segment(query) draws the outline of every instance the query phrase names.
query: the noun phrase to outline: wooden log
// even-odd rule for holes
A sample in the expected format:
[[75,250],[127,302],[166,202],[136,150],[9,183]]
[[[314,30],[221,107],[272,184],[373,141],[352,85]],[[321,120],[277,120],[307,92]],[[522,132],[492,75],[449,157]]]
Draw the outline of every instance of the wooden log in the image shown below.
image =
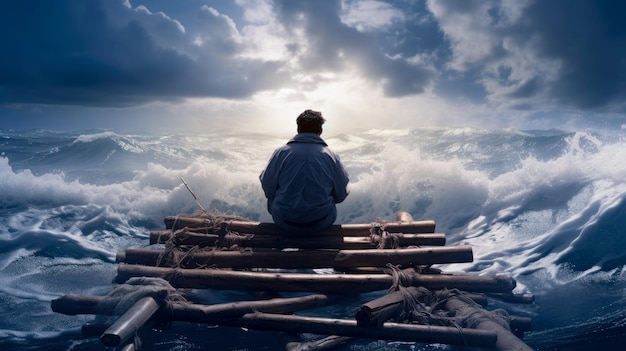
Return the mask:
[[396,213],[396,220],[399,222],[413,222],[414,220],[411,214],[405,211],[400,211]]
[[151,230],[150,235],[149,242],[151,245],[156,244],[164,244],[171,240],[174,245],[204,246],[218,246],[218,244],[222,235],[211,233],[199,233],[188,230],[181,230],[174,232],[168,229],[169,230]]
[[[107,317],[99,316],[94,320],[85,324],[81,328],[81,334],[86,337],[99,337],[117,320],[116,316],[109,316]],[[95,314],[98,310],[93,310],[86,308],[90,311],[93,311],[93,313],[83,313],[86,314]],[[62,311],[58,313],[63,313]]]
[[390,243],[394,241],[396,242],[398,247],[417,246],[444,246],[446,243],[446,238],[444,233],[430,233],[416,234],[394,233],[386,237],[382,237],[381,235],[375,235],[368,237],[344,237],[343,242],[346,249],[371,248],[379,248],[381,240],[387,240],[388,242],[383,245],[386,248],[391,248]]
[[[214,267],[225,268],[276,268],[291,269],[314,268],[346,268],[363,266],[384,267],[388,264],[405,266],[428,265],[444,263],[450,263],[473,262],[472,246],[466,245],[458,246],[398,249],[362,250],[310,250],[288,251],[261,251],[257,250],[231,251],[210,250],[189,252],[173,251],[167,252],[167,259],[182,268]],[[165,252],[161,250],[139,249],[127,249],[124,255],[118,255],[118,262],[147,265],[169,265],[163,258]]]
[[232,326],[263,330],[276,330],[294,333],[308,333],[324,335],[332,334],[334,335],[372,339],[430,343],[436,343],[484,347],[492,347],[496,341],[496,336],[494,332],[483,330],[478,330],[463,328],[433,326],[413,324],[386,323],[378,327],[364,327],[358,326],[355,320],[350,320],[314,317],[307,317],[291,315],[282,315],[263,313],[249,313],[239,318],[233,318],[221,320],[220,325]]
[[[160,277],[170,282],[174,286],[180,288],[221,289],[233,290],[311,292],[344,292],[359,293],[389,289],[393,283],[393,279],[390,275],[382,274],[317,274],[295,273],[276,273],[231,271],[215,269],[183,269],[156,267],[126,264],[120,264],[115,282],[122,283],[132,277],[142,276],[153,277]],[[457,288],[464,291],[481,292],[504,292],[513,290],[516,283],[512,278],[499,276],[484,276],[429,274],[420,274],[411,269],[407,269],[402,271],[409,281],[410,286],[423,286],[429,289]]]
[[258,312],[287,314],[302,310],[324,306],[337,303],[342,297],[323,294],[314,294],[312,295],[289,298],[274,298],[266,300],[252,301],[246,301],[227,303],[212,305],[184,304],[175,304],[173,310],[173,320],[201,323],[205,323],[208,320],[233,316],[240,316],[247,313]]
[[147,323],[160,308],[160,304],[152,297],[144,297],[140,299],[112,325],[103,333],[100,339],[103,344],[110,347],[116,347],[124,344],[131,338],[136,335],[139,330]]
[[[194,304],[190,303],[185,305],[179,304],[171,304],[175,321],[196,321],[202,319],[189,320],[185,317],[200,314],[206,316],[221,317],[233,315],[240,315],[255,311],[271,313],[291,313],[302,310],[319,307],[336,303],[341,300],[343,296],[320,294],[309,295],[291,298],[276,298],[259,301],[245,301],[208,305]],[[105,298],[98,296],[69,294],[51,301],[51,307],[54,312],[67,315],[96,314],[107,312],[98,310],[98,305]],[[82,326],[82,333],[86,336],[99,336],[116,320],[112,318],[102,321],[90,322]],[[512,316],[510,322],[512,331],[532,331],[532,318]],[[466,293],[465,296],[484,306],[488,305],[486,299],[483,295]]]
[[[523,342],[512,333],[501,325],[493,320],[486,319],[479,322],[474,327],[480,330],[487,330],[494,331],[497,335],[497,339],[494,347],[498,350],[531,351],[534,350]],[[445,304],[447,309],[454,312],[473,307],[460,299],[452,297],[452,298],[447,299]]]
[[[239,316],[227,316],[220,313],[216,314],[206,314],[201,311],[212,306],[199,306],[192,304],[174,304],[173,320],[241,327],[264,330],[273,330],[297,333],[301,332],[325,335],[330,334],[353,337],[434,343],[465,344],[472,346],[492,346],[495,342],[495,334],[488,331],[408,324],[386,323],[379,327],[361,327],[353,320],[348,320],[264,313],[262,312],[249,313]],[[89,310],[82,313],[97,312],[93,307],[95,303],[103,297],[78,297],[74,301]],[[76,313],[80,308],[76,306],[68,309],[72,313]],[[193,313],[186,313],[191,309],[200,309]],[[67,307],[65,303],[61,304],[57,302],[56,306]],[[66,296],[63,300],[71,302],[70,298]],[[316,297],[311,300],[320,299]]]
[[[378,248],[380,241],[386,239],[379,235],[356,237],[344,237],[340,236],[332,237],[319,237],[315,236],[305,237],[289,237],[269,235],[251,234],[235,236],[198,233],[186,230],[174,235],[171,230],[155,230],[150,232],[150,244],[163,244],[172,238],[173,244],[180,245],[218,247],[229,247],[234,244],[240,247],[269,248],[332,249],[357,249]],[[445,234],[441,233],[409,234],[396,233],[387,238],[388,244],[384,248],[389,248],[392,241],[397,243],[397,247],[416,246],[443,246],[446,242]]]
[[53,300],[51,302],[51,308],[53,312],[60,313],[67,315],[90,314],[95,314],[98,308],[98,304],[102,301],[103,297],[78,295],[69,294]]
[[[355,318],[358,326],[374,326],[381,325],[394,317],[404,305],[404,296],[400,291],[396,291],[366,303],[360,306],[359,310],[355,313]],[[418,295],[419,291],[417,287],[409,287],[404,291],[412,296]]]
[[511,316],[510,315],[509,327],[510,325],[511,332],[512,332],[516,335],[523,335],[524,332],[531,331],[532,329],[532,319],[527,317]]
[[[369,235],[372,229],[378,226],[390,233],[411,233],[415,234],[426,233],[434,233],[435,229],[435,221],[429,220],[424,221],[402,222],[388,222],[381,224],[377,223],[365,224],[348,224],[334,225],[329,229],[315,233],[314,236],[364,236]],[[285,231],[281,229],[274,223],[234,221],[235,220],[222,222],[222,232],[230,231],[248,234],[255,234],[285,236],[296,236],[304,234]],[[167,229],[176,230],[184,228],[205,227],[209,224],[209,220],[201,218],[197,218],[173,216],[167,216],[164,220]]]
[[136,348],[134,342],[130,342],[120,348],[119,349],[118,351],[136,351]]
[[[387,294],[377,299],[368,302],[361,305],[355,316],[358,325],[363,326],[368,326],[379,325],[390,320],[394,316],[401,312],[400,309],[405,308],[405,305],[407,297],[416,301],[423,295],[431,294],[431,291],[424,291],[417,287],[408,287],[400,291],[395,291]],[[465,296],[471,299],[475,302],[485,306],[487,305],[487,300],[485,296],[481,294],[472,294],[466,293]],[[432,291],[432,295],[436,298],[443,297],[442,291]]]
[[[389,270],[388,268],[376,267],[356,267],[354,268],[342,268],[344,269],[336,268],[335,271],[337,272],[353,274],[383,274],[381,273],[387,274]],[[431,267],[423,266],[419,266],[419,273],[424,274],[442,274],[443,272],[439,269]]]
[[[324,306],[336,303],[344,297],[337,295],[313,294],[309,295],[289,298],[273,298],[264,300],[244,301],[207,305],[188,303],[176,303],[170,305],[172,319],[176,321],[195,322],[202,322],[212,318],[238,316],[255,311],[273,313],[291,313],[302,310]],[[100,311],[97,307],[106,297],[78,295],[66,295],[58,299],[52,301],[53,311],[59,313],[69,315],[110,313],[110,311]],[[101,328],[101,326],[89,325],[88,329]]]

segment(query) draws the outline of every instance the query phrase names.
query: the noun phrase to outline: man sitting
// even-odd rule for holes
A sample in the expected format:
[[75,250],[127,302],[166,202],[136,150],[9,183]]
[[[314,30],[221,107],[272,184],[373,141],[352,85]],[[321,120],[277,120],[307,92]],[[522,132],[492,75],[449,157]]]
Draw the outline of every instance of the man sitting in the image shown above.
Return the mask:
[[330,150],[322,137],[322,124],[326,121],[318,111],[306,110],[296,118],[298,135],[289,140],[287,144],[275,150],[266,168],[260,175],[260,179],[267,201],[267,208],[275,223],[283,229],[292,232],[310,233],[327,229],[333,224],[337,217],[336,204],[342,202],[348,195],[347,185],[349,181],[348,175],[338,156]]

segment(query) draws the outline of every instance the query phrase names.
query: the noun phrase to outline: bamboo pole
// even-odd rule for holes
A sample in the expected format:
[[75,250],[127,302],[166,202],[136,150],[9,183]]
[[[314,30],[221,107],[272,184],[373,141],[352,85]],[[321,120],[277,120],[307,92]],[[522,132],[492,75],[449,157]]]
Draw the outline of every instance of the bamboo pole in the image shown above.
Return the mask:
[[[411,233],[415,234],[426,233],[434,233],[435,229],[435,221],[431,220],[424,221],[402,222],[388,222],[380,224],[375,222],[370,224],[348,224],[334,225],[329,229],[315,233],[316,236],[368,236],[373,228],[379,227],[391,233]],[[288,232],[281,229],[273,223],[238,221],[233,220],[221,222],[221,231],[231,231],[248,234],[255,234],[285,236],[296,236],[301,235],[298,233]],[[164,220],[167,229],[176,230],[184,228],[203,227],[210,227],[211,222],[207,219],[201,218],[174,216],[167,216]]]
[[[346,249],[353,248],[351,249],[366,248],[375,248],[379,246],[381,241],[387,239],[388,241],[397,240],[397,247],[416,246],[444,246],[446,242],[446,238],[444,233],[428,233],[416,234],[394,233],[390,236],[384,237],[380,235],[372,235],[369,237],[344,237],[343,240]],[[389,248],[389,244],[385,243],[385,248]]]
[[[374,235],[359,237],[344,237],[340,236],[332,237],[328,236],[322,237],[313,236],[307,237],[288,237],[272,235],[249,234],[241,235],[225,235],[201,233],[185,230],[174,233],[170,230],[152,230],[150,234],[150,244],[162,244],[171,239],[175,245],[229,247],[234,244],[240,247],[271,248],[332,249],[357,249],[378,248],[381,240],[385,240],[381,235]],[[398,247],[413,246],[445,246],[446,238],[444,233],[406,234],[402,233],[395,233],[386,239],[396,241]],[[389,248],[389,242],[384,248]]]
[[[229,315],[238,315],[254,311],[281,313],[290,313],[296,311],[335,303],[339,297],[318,294],[302,297],[256,301],[243,301],[232,303],[217,304],[208,306],[192,304],[184,305],[173,305],[174,316],[179,316],[180,320],[185,320],[184,315],[199,315],[221,317]],[[51,301],[51,307],[54,312],[70,315],[104,313],[98,310],[98,304],[105,298],[97,296],[75,295],[70,294]],[[525,317],[512,316],[510,322],[511,329],[516,335],[532,329],[532,319]],[[82,329],[83,335],[90,336],[100,335],[115,321],[105,321],[103,322],[85,324]],[[464,295],[483,306],[487,304],[485,296],[466,293]],[[382,303],[374,299],[361,307],[360,314],[364,306],[373,311]],[[359,318],[370,318],[362,315],[355,318],[360,326],[365,322]]]
[[171,240],[172,240],[174,245],[187,245],[194,246],[198,245],[203,246],[221,246],[219,244],[221,235],[213,233],[199,233],[187,229],[175,231],[167,229],[165,230],[150,230],[149,245],[158,244],[164,244]]
[[[99,337],[116,321],[118,316],[106,316],[108,317],[99,316],[99,318],[89,322],[85,323],[81,328],[81,335],[88,337]],[[86,314],[94,314],[98,311],[92,310],[87,308],[86,310],[90,311],[92,313],[83,313]],[[64,313],[61,311],[56,311],[59,313]]]
[[[132,277],[142,276],[163,278],[167,280],[174,286],[180,288],[189,288],[266,291],[333,292],[347,292],[358,293],[388,289],[393,283],[393,279],[390,275],[382,274],[327,274],[281,273],[231,271],[215,269],[184,269],[153,267],[125,264],[120,264],[115,282],[122,283]],[[407,269],[402,271],[412,286],[423,286],[429,289],[457,288],[460,290],[478,292],[504,292],[513,290],[516,281],[509,277],[495,276],[448,275],[440,274],[418,274],[412,269]]]
[[[228,316],[217,314],[205,314],[201,312],[187,313],[190,309],[198,308],[202,310],[211,306],[200,307],[192,304],[174,304],[173,320],[238,327],[245,327],[253,329],[281,331],[295,333],[309,333],[325,335],[332,334],[342,336],[389,340],[410,341],[432,343],[443,343],[474,346],[492,346],[495,342],[495,334],[489,331],[408,324],[386,323],[378,327],[359,327],[355,320],[349,320],[277,314],[266,313],[262,312],[248,313],[238,316]],[[75,299],[77,303],[85,302],[84,306],[94,312],[93,302],[103,298],[99,297],[82,297]],[[74,314],[78,308],[74,307],[69,309]],[[65,302],[70,302],[71,298],[65,297]],[[57,302],[57,307],[66,305]]]
[[247,313],[257,312],[286,314],[302,310],[325,306],[337,303],[342,297],[323,294],[314,294],[306,296],[289,298],[274,298],[266,300],[233,302],[213,305],[183,304],[176,304],[173,309],[173,315],[174,320],[201,323],[206,323],[207,320],[235,316],[240,316]]
[[324,335],[335,335],[373,339],[430,343],[438,343],[485,347],[492,347],[496,341],[496,334],[490,331],[437,326],[432,326],[413,324],[385,323],[381,326],[375,327],[364,327],[358,326],[355,320],[350,320],[314,317],[307,317],[292,315],[279,315],[258,312],[246,314],[241,317],[221,320],[220,325],[250,328],[264,330],[276,330],[294,333],[308,333]]
[[[176,321],[201,322],[213,318],[241,315],[255,311],[270,313],[291,313],[301,310],[319,307],[336,303],[343,296],[320,294],[315,294],[290,298],[276,298],[258,301],[245,301],[208,305],[195,304],[191,303],[185,304],[172,304],[172,319]],[[92,314],[98,314],[107,312],[98,309],[98,305],[105,298],[100,296],[80,295],[73,295],[69,294],[51,301],[52,311],[67,315]],[[83,326],[82,331],[83,335],[90,336],[101,335],[115,320],[110,319],[96,323],[88,323]],[[523,334],[523,332],[532,330],[532,319],[525,317],[512,316],[510,322],[511,329],[514,333]],[[487,304],[484,297],[480,295],[465,293],[467,297],[484,306]],[[363,305],[372,310],[383,304],[377,299]],[[359,319],[369,317],[356,315],[357,325],[369,324]]]
[[[82,326],[81,330],[81,334],[86,337],[100,337],[115,321],[115,317],[110,317],[109,320],[99,320],[87,323]],[[138,337],[141,340],[148,337],[153,325],[153,319],[151,319],[131,338],[129,338],[123,346],[119,346],[114,350],[119,351],[135,351],[135,341]],[[140,344],[144,341],[140,341],[139,345]]]
[[100,339],[103,344],[110,347],[116,347],[125,343],[139,331],[152,317],[159,309],[160,307],[159,303],[151,297],[145,297],[140,299],[112,325],[103,333]]
[[412,248],[403,249],[323,250],[277,251],[230,251],[210,250],[190,252],[170,251],[165,256],[165,251],[146,249],[127,249],[124,253],[117,256],[118,262],[147,265],[168,265],[163,258],[167,256],[168,262],[174,262],[181,268],[215,267],[226,268],[276,268],[291,269],[314,268],[347,268],[363,266],[384,267],[388,264],[407,266],[428,265],[443,263],[452,263],[473,262],[472,246],[466,245],[446,247]]
[[[232,316],[238,316],[255,311],[277,313],[291,313],[301,310],[325,306],[339,302],[343,297],[339,295],[313,294],[309,295],[289,298],[273,298],[264,300],[244,301],[207,305],[188,303],[175,303],[170,305],[172,319],[176,321],[197,322],[202,322],[212,318],[216,318]],[[68,315],[109,313],[107,311],[99,311],[98,306],[106,297],[81,295],[66,295],[51,302],[52,311]]]
[[136,348],[134,343],[132,342],[130,342],[118,349],[118,351],[136,351]]
[[[534,350],[528,346],[508,330],[498,323],[488,319],[485,320],[478,322],[475,327],[479,330],[487,330],[494,331],[497,335],[497,339],[494,347],[498,350],[530,351]],[[455,312],[469,308],[473,308],[471,305],[457,298],[452,297],[446,300],[446,308],[451,311]]]

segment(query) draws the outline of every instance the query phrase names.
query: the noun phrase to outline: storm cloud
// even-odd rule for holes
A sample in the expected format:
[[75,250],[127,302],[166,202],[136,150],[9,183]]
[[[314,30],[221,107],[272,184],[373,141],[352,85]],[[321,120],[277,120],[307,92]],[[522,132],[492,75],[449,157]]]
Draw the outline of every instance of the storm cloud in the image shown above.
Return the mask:
[[626,91],[624,84],[626,77],[626,25],[622,17],[626,10],[626,4],[619,1],[554,0],[548,1],[496,1],[464,0],[460,1],[428,1],[428,5],[450,44],[453,54],[448,67],[466,76],[477,77],[475,83],[486,91],[486,98],[498,105],[530,104],[536,107],[538,102],[547,105],[584,109],[622,109]]
[[549,1],[453,0],[446,1],[424,0],[338,0],[318,1],[294,0],[213,2],[197,0],[174,4],[149,0],[60,0],[56,1],[18,0],[0,3],[0,35],[2,46],[0,58],[0,104],[37,104],[91,106],[136,106],[156,101],[179,102],[191,98],[217,98],[240,102],[259,93],[286,90],[298,92],[314,91],[325,83],[357,77],[384,98],[399,99],[426,96],[452,104],[461,101],[496,111],[526,111],[530,114],[563,109],[570,111],[624,113],[626,92],[626,23],[622,19],[626,4],[619,1],[553,0]]
[[25,103],[97,105],[102,106],[131,105],[154,100],[175,100],[180,98],[208,96],[239,98],[248,96],[259,90],[272,88],[289,78],[279,72],[281,62],[236,58],[241,50],[233,22],[206,6],[198,10],[198,32],[191,37],[179,22],[162,13],[154,14],[144,7],[133,8],[128,4],[120,1],[98,0],[74,0],[46,1],[26,0],[13,2],[4,2],[0,11],[0,30],[3,34],[4,54],[0,56],[0,100],[4,102]]
[[[275,3],[281,21],[290,31],[303,30],[305,39],[298,43],[294,43],[295,52],[303,69],[308,72],[341,71],[353,65],[369,80],[380,83],[388,96],[402,96],[421,93],[432,84],[434,73],[429,66],[419,62],[411,62],[412,57],[407,57],[402,53],[390,53],[384,49],[385,34],[394,29],[395,23],[384,22],[370,30],[365,29],[359,30],[362,22],[356,20],[351,26],[341,20],[340,14],[343,9],[341,1],[330,1],[282,0]],[[391,10],[382,3],[369,2],[378,10]],[[403,15],[398,11],[399,15],[387,19],[398,21],[403,20]],[[378,13],[372,12],[371,17],[376,17]]]

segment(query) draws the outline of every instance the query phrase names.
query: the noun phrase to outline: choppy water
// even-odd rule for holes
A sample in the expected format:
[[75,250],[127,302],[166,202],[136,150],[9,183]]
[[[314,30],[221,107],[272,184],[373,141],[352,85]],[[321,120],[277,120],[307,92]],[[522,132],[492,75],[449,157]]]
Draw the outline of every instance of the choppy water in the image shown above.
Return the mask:
[[[395,211],[406,210],[416,219],[435,219],[438,232],[446,232],[449,244],[471,244],[474,249],[474,263],[440,266],[443,270],[512,275],[518,282],[518,290],[535,294],[536,304],[506,306],[518,315],[532,317],[534,330],[523,339],[536,350],[619,350],[626,341],[626,296],[624,270],[626,259],[626,146],[624,131],[581,131],[577,132],[456,129],[420,129],[416,130],[379,130],[347,135],[324,135],[328,143],[342,158],[351,177],[351,195],[338,208],[340,223],[361,223],[394,218]],[[149,229],[163,228],[163,216],[192,212],[198,208],[180,179],[186,180],[205,207],[245,216],[258,221],[270,221],[257,177],[274,149],[293,135],[157,135],[88,131],[59,133],[37,130],[19,132],[0,130],[0,349],[14,350],[102,350],[99,339],[82,340],[79,327],[92,317],[62,316],[50,311],[50,301],[65,294],[106,295],[115,274],[114,254],[127,248],[147,246]],[[174,325],[169,333],[154,333],[151,348],[159,350],[271,350],[279,347],[271,333],[192,325]],[[346,350],[439,350],[447,347],[361,340]],[[354,306],[346,305],[331,313],[352,315]],[[222,292],[219,299],[238,298],[237,292]]]

